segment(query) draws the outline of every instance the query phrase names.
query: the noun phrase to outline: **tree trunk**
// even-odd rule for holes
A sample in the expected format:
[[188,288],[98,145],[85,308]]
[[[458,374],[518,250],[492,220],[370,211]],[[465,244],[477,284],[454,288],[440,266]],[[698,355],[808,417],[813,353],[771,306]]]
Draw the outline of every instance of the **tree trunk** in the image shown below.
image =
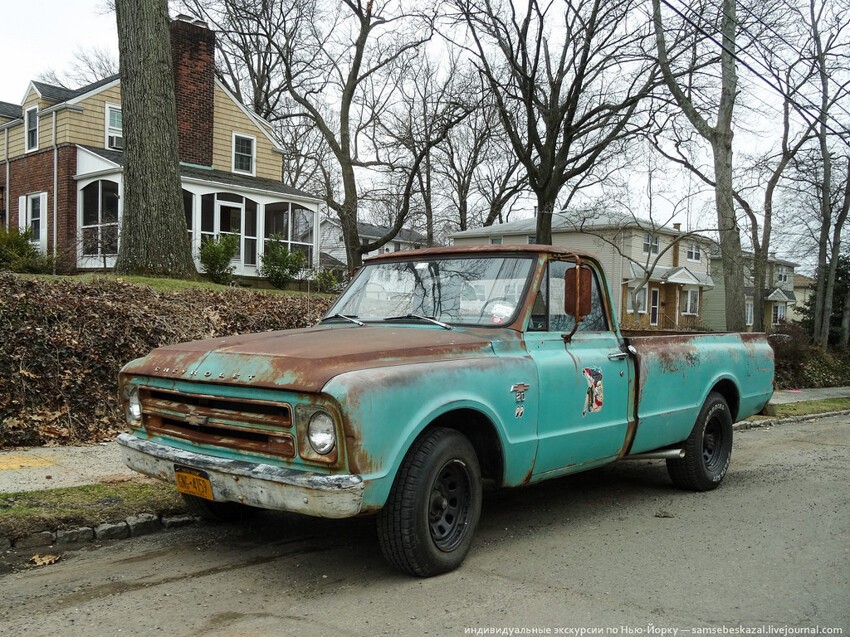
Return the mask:
[[550,196],[538,194],[537,198],[538,202],[536,225],[536,243],[543,245],[552,245],[552,223],[555,206],[555,196]]
[[123,214],[120,247],[115,269],[117,273],[192,278],[197,275],[191,252],[183,208],[179,167],[177,122],[174,81],[170,43],[168,7],[166,0],[117,0],[115,4],[119,40],[120,70],[125,147],[124,188]]
[[[745,305],[743,271],[740,236],[737,224],[732,193],[732,153],[731,132],[727,135],[717,135],[721,139],[712,142],[716,183],[715,194],[725,291],[726,329],[730,331],[742,331],[746,330],[744,310]],[[754,309],[758,300],[754,295]],[[758,295],[758,290],[753,294]]]

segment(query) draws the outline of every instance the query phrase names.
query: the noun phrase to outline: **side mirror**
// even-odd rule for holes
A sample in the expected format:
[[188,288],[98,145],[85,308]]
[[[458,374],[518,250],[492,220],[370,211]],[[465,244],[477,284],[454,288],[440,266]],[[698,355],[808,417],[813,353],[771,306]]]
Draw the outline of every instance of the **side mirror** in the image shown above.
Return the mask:
[[575,267],[566,271],[564,279],[565,285],[565,292],[564,296],[565,302],[564,312],[575,319],[577,325],[582,318],[590,314],[591,308],[593,278],[590,269],[585,267]]

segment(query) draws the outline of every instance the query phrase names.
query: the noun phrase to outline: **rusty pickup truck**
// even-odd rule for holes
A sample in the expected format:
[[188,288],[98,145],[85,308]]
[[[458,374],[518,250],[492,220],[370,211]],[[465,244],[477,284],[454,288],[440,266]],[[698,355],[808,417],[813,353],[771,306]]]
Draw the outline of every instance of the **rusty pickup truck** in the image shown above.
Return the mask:
[[211,519],[239,519],[258,509],[276,509],[329,518],[376,514],[380,543],[387,560],[406,573],[426,577],[458,568],[468,553],[482,507],[482,484],[513,488],[627,459],[665,458],[672,483],[689,490],[708,491],[720,485],[730,465],[734,421],[760,412],[772,394],[773,354],[763,334],[711,333],[626,333],[619,331],[604,273],[594,256],[551,246],[484,246],[473,248],[438,248],[384,254],[367,261],[321,322],[311,328],[229,337],[163,347],[126,365],[120,373],[120,394],[130,431],[118,437],[128,467],[175,484],[191,511]]

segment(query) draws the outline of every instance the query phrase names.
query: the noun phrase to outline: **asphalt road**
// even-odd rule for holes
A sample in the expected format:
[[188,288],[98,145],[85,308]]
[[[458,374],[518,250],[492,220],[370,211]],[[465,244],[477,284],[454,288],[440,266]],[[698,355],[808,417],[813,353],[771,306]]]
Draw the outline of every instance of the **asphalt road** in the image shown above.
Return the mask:
[[[474,548],[460,571],[424,581],[394,573],[380,555],[372,520],[326,521],[267,513],[249,526],[202,526],[67,552],[57,564],[0,574],[0,635],[54,636],[147,635],[191,636],[434,635],[492,634],[507,629],[579,635],[578,629],[598,629],[604,635],[708,634],[695,629],[715,628],[714,634],[740,634],[741,628],[780,631],[787,627],[838,628],[850,635],[850,420],[847,416],[736,433],[731,470],[720,490],[704,494],[683,493],[670,486],[662,461],[626,463],[520,490],[498,492],[487,496]],[[8,553],[5,565],[28,556]]]

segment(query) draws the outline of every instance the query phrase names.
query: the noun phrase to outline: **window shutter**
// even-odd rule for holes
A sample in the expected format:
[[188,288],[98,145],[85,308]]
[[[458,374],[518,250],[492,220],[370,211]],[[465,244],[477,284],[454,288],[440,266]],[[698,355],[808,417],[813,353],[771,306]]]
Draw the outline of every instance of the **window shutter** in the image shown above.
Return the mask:
[[44,192],[39,195],[40,201],[41,220],[40,227],[40,237],[37,238],[40,246],[40,250],[43,254],[47,254],[47,234],[48,220],[50,217],[47,210],[47,193]]
[[19,227],[21,231],[25,230],[27,226],[27,209],[26,211],[27,200],[26,196],[20,196],[19,199],[19,209],[18,207],[19,215]]

